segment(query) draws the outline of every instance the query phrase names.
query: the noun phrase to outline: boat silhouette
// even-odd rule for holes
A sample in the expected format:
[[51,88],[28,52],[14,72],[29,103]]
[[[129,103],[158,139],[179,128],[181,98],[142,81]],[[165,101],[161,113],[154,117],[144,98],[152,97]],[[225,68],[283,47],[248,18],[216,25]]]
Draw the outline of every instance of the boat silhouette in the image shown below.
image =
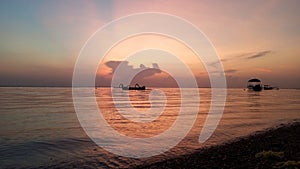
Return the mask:
[[247,87],[248,88],[243,90],[254,91],[270,90],[275,90],[273,89],[279,90],[279,88],[274,86],[268,85],[270,84],[265,84],[263,85],[261,81],[262,80],[260,80],[257,78],[253,78],[249,80],[248,79]]
[[126,86],[125,86],[122,84],[119,85],[119,88],[122,88],[124,90],[144,90],[147,88],[144,86],[140,86],[137,82],[134,87],[133,85],[133,87],[128,85]]
[[248,79],[247,88],[249,91],[261,91],[263,88],[262,84],[260,80],[256,78],[253,78],[249,80]]
[[263,86],[264,90],[273,90],[274,89],[279,90],[279,88],[277,87],[275,87],[267,84]]

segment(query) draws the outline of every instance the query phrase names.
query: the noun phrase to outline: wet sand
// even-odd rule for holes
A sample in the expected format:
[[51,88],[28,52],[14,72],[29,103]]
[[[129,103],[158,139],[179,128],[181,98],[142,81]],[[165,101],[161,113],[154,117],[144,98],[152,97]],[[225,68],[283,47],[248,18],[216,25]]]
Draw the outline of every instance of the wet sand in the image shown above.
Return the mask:
[[260,169],[269,168],[300,168],[300,120],[295,121],[287,124],[282,124],[273,128],[264,131],[258,132],[246,137],[236,139],[226,143],[208,148],[198,150],[192,154],[180,156],[175,158],[155,163],[136,167],[139,168],[147,168],[151,169],[162,168],[184,168],[188,169],[193,168],[262,168]]

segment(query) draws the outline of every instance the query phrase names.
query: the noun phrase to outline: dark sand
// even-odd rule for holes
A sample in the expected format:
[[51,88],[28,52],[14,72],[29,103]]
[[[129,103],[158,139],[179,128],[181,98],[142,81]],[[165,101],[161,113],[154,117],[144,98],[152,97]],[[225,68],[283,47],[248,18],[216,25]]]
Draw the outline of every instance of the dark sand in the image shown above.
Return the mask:
[[296,121],[288,124],[278,126],[262,132],[258,132],[244,138],[240,138],[230,142],[204,149],[201,149],[192,154],[180,156],[175,158],[151,164],[143,166],[139,166],[136,168],[148,168],[152,169],[161,168],[202,168],[257,168],[261,169],[280,168],[300,168],[300,121]]

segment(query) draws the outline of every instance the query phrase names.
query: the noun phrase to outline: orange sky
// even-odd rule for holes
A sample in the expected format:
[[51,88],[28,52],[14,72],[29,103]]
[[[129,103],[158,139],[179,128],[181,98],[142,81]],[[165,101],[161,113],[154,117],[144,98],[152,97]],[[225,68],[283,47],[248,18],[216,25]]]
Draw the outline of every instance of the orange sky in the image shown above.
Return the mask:
[[[16,3],[12,1],[0,1],[1,38],[0,51],[1,62],[0,67],[0,86],[25,85],[37,86],[41,85],[60,86],[66,86],[71,85],[72,73],[76,59],[86,40],[98,29],[105,24],[120,17],[139,12],[162,12],[178,16],[187,20],[195,25],[206,34],[214,46],[222,61],[226,75],[229,87],[244,87],[246,80],[251,77],[259,77],[264,82],[284,88],[299,88],[300,84],[299,49],[300,40],[299,33],[300,22],[299,1],[295,0],[282,1],[278,0],[220,1],[198,0],[170,0],[160,1],[156,0],[146,1],[125,0],[109,1],[78,1],[54,2],[49,0],[40,2],[30,1]],[[194,59],[193,54],[181,44],[172,39],[164,37],[154,37],[144,36],[129,39],[120,44],[107,55],[105,62],[111,60],[120,60],[136,50],[147,48],[163,48],[177,55],[189,65],[197,77],[205,79],[205,70],[198,68],[201,63]],[[134,67],[139,67],[140,63],[150,68],[152,61],[148,58],[128,62]],[[109,75],[109,69],[103,66],[97,73],[104,77]],[[160,63],[175,69],[172,62],[168,62],[161,57]],[[162,43],[153,43],[155,38]]]

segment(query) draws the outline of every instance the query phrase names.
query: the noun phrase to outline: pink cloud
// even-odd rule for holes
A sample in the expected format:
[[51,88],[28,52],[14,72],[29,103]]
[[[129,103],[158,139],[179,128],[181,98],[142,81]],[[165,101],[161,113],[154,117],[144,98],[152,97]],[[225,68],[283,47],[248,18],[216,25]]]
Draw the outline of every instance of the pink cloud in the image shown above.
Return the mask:
[[273,71],[271,69],[263,68],[257,68],[255,69],[261,72],[267,73],[271,73]]

